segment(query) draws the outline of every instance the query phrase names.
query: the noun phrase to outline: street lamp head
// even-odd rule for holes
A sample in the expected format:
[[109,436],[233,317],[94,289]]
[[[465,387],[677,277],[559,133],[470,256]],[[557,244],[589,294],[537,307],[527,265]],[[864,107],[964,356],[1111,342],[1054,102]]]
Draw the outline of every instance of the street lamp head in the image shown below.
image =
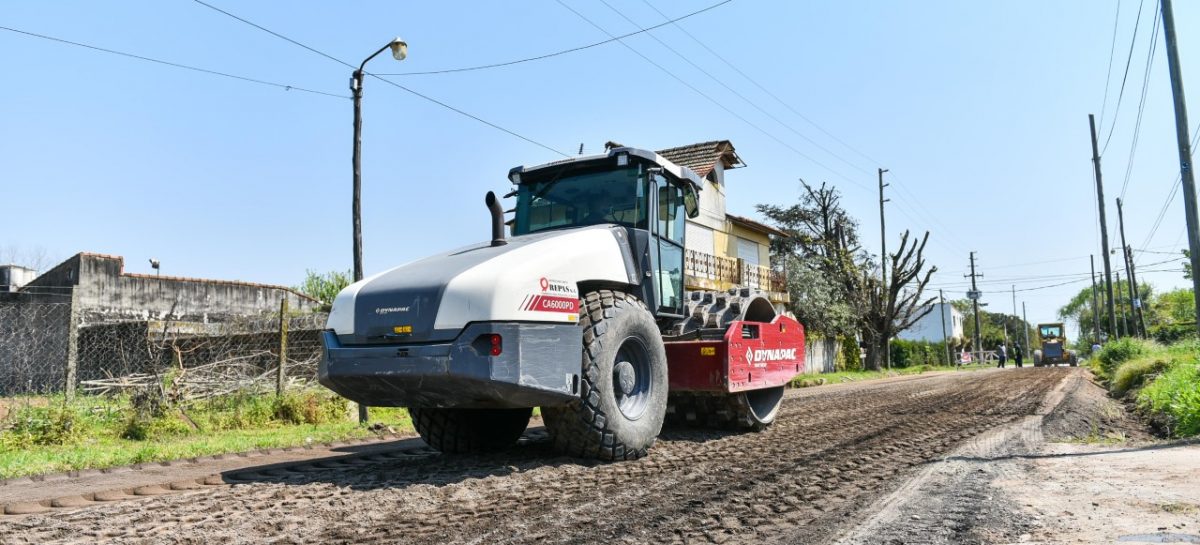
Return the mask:
[[403,61],[407,55],[407,43],[399,37],[397,37],[389,44],[393,57],[398,61]]

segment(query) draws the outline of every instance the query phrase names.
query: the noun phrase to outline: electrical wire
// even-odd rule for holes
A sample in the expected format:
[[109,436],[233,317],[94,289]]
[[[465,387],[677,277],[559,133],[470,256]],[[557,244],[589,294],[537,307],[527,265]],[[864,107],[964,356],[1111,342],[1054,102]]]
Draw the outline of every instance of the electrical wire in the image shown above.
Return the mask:
[[0,30],[3,30],[22,35],[110,54],[176,68],[267,86],[279,88],[289,91],[294,90],[319,95],[349,100],[349,96],[332,93],[264,80],[183,64],[97,46],[4,26],[0,26]]
[[1151,72],[1158,44],[1157,39],[1159,31],[1159,19],[1156,12],[1150,40],[1150,45],[1145,66],[1136,120],[1128,160],[1126,166],[1126,171],[1120,195],[1123,201],[1125,198],[1127,188],[1132,176],[1135,157],[1149,85]]
[[1117,102],[1114,112],[1113,122],[1110,124],[1109,133],[1101,152],[1102,157],[1113,135],[1122,102],[1124,92],[1137,36],[1144,4],[1144,0],[1140,0],[1128,54]]
[[[1151,229],[1141,246],[1141,250],[1147,249],[1155,236],[1164,219],[1169,207],[1180,190],[1181,184],[1181,174],[1176,174],[1171,186],[1171,191],[1163,204]],[[1197,143],[1200,142],[1200,124],[1198,124],[1194,132],[1193,139],[1191,143],[1192,157],[1194,160]]]
[[1103,127],[1104,122],[1112,71],[1112,62],[1114,58],[1116,38],[1120,16],[1121,0],[1118,0],[1114,20],[1112,36],[1110,46],[1110,56],[1108,62],[1108,67],[1106,72],[1105,89],[1100,118],[1100,127]]
[[[633,53],[722,110],[801,157],[851,183],[867,191],[872,190],[863,183],[846,176],[805,153],[734,111],[722,103],[623,41],[618,39],[618,42]],[[601,32],[611,37],[615,36],[583,14],[571,7],[561,0],[555,0],[559,5],[571,12]]]
[[546,59],[580,51],[604,45],[670,25],[680,21],[711,10],[733,1],[734,0],[725,0],[704,8],[650,27],[642,28],[637,31],[589,44],[537,56],[501,62],[472,66],[444,69],[426,71],[391,73],[380,73],[379,76],[416,76],[444,74],[483,70],[503,67]]
[[[806,116],[710,47],[681,25],[674,24],[679,31],[750,83],[795,115],[830,138],[874,165],[884,164],[839,138]],[[957,247],[951,248],[942,241],[942,237],[931,237],[934,242],[955,253],[962,253],[968,245],[956,235],[954,229],[949,228],[938,219],[938,215],[926,209],[919,199],[893,174],[892,179],[897,189],[897,204],[906,206],[919,217],[924,217],[943,234],[949,237],[949,242]],[[865,170],[798,132],[790,126],[784,125],[790,130],[796,133],[822,150],[859,171],[869,175],[873,173],[869,169]],[[715,81],[729,89],[722,79],[714,76],[698,66],[661,41],[655,38],[659,42]],[[648,0],[641,1],[666,20],[671,17],[657,8]],[[606,3],[611,8],[632,24],[636,24],[622,13]],[[750,103],[761,112],[766,113],[756,102]],[[783,124],[779,119],[770,114],[766,114],[777,122]],[[741,94],[730,89],[733,93],[746,100]],[[906,212],[902,211],[909,219],[916,220]],[[905,193],[913,200],[906,198]]]
[[[365,74],[415,96],[485,125],[542,148],[565,157],[570,157],[569,154],[542,143],[446,103],[375,74],[363,71]],[[262,31],[293,44],[332,61],[353,69],[357,69],[357,67],[340,59],[255,23],[239,16],[200,0],[192,0],[195,2]]]

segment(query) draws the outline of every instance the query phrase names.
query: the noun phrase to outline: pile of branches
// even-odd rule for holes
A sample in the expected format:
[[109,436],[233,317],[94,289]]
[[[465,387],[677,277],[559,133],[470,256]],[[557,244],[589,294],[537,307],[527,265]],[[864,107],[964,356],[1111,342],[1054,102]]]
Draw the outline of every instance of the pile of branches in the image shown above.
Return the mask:
[[[212,398],[238,393],[263,393],[274,392],[277,387],[277,366],[264,370],[257,362],[273,354],[266,350],[242,354],[238,356],[191,367],[176,366],[170,373],[135,373],[118,377],[80,381],[81,390],[90,394],[101,395],[155,391],[163,398],[172,404]],[[285,390],[305,386],[310,382],[307,373],[301,376],[288,376],[284,384]],[[285,369],[304,366],[307,362],[290,362]]]

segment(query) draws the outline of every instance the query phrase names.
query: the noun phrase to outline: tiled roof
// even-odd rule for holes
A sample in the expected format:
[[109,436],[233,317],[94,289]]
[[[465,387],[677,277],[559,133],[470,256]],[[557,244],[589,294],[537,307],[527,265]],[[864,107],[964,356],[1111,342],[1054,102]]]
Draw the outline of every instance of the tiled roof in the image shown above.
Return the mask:
[[736,154],[730,140],[716,140],[660,150],[657,153],[678,166],[689,168],[699,176],[703,178],[711,172],[719,160],[724,162],[724,166],[728,169],[745,165]]

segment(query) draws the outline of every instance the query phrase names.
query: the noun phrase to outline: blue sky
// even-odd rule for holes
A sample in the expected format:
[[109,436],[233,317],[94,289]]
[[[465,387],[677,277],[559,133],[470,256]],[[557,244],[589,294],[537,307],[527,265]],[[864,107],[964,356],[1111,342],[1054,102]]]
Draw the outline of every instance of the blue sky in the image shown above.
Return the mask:
[[[1103,162],[1111,232],[1129,158],[1156,6],[1145,1],[1119,112],[1116,105],[1138,6],[1135,0],[1111,1],[779,2],[736,0],[653,33],[705,72],[698,70],[645,34],[624,42],[728,109],[731,114],[616,42],[537,62],[466,73],[391,78],[418,91],[565,153],[600,150],[606,140],[653,149],[712,139],[731,139],[749,166],[729,175],[729,212],[752,215],[755,203],[791,203],[799,196],[799,179],[836,185],[859,222],[867,249],[879,251],[876,167],[891,169],[887,225],[893,250],[901,229],[932,230],[928,259],[941,270],[933,283],[961,298],[968,251],[975,250],[991,310],[1011,311],[1010,286],[1038,289],[1088,273],[1087,254],[1099,253],[1086,114],[1103,112],[1102,140],[1115,125]],[[57,258],[88,251],[125,255],[130,271],[148,272],[147,257],[162,259],[164,274],[294,284],[306,270],[349,269],[351,102],[347,99],[290,91],[123,58],[0,30],[0,93],[3,224],[0,245],[41,248]],[[367,273],[489,236],[483,193],[506,190],[509,167],[558,159],[556,154],[380,82],[366,81],[364,106],[364,247]],[[518,2],[340,3],[210,1],[214,5],[354,64],[398,34],[410,43],[409,58],[399,64],[385,54],[368,66],[374,72],[427,71],[528,57],[604,40],[607,36],[554,0]],[[0,17],[3,26],[189,65],[346,96],[348,68],[188,0],[105,2],[8,0]],[[1155,236],[1145,243],[1178,172],[1166,58],[1160,34],[1126,198],[1129,244],[1167,253],[1185,247],[1182,200],[1176,196]],[[1189,30],[1200,24],[1200,2],[1175,3],[1186,90],[1200,94],[1200,43]],[[651,6],[675,17],[717,1],[607,0],[641,27],[664,22]],[[1033,321],[1046,320],[1082,283],[1018,293]],[[637,29],[600,1],[562,0],[612,34]],[[1146,271],[1177,267],[1172,255],[1144,253],[1137,260]],[[791,107],[784,107],[683,33],[697,38]],[[1160,289],[1185,285],[1180,273],[1143,274]]]

